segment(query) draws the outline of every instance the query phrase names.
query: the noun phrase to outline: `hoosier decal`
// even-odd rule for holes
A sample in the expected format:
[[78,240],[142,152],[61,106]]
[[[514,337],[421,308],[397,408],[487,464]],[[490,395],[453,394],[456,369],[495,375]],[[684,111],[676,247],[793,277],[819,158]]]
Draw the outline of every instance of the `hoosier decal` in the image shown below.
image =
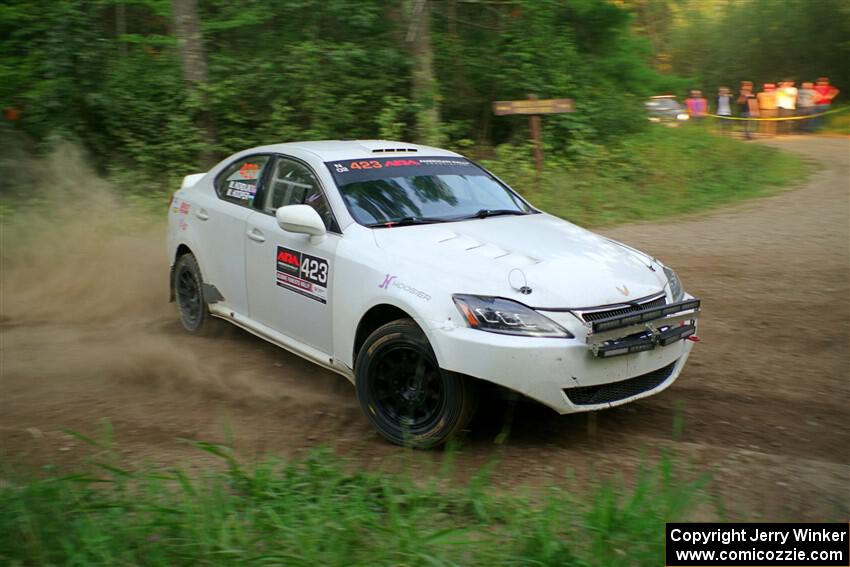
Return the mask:
[[276,282],[278,286],[285,288],[325,304],[327,300],[327,284],[329,273],[329,265],[327,260],[291,249],[278,246],[276,260]]

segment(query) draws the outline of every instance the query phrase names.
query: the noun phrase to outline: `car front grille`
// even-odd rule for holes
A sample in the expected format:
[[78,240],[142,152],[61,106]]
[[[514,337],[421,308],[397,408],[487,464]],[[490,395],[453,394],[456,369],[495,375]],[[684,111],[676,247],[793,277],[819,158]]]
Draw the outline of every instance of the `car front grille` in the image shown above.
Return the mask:
[[625,399],[656,388],[671,376],[677,362],[676,361],[660,369],[632,378],[612,383],[593,386],[565,388],[564,392],[572,403],[576,405],[591,405],[609,403]]
[[632,304],[619,304],[606,308],[601,308],[598,310],[586,311],[579,309],[580,316],[586,322],[591,322],[614,316],[623,316],[640,309],[658,307],[666,305],[666,298],[664,294],[657,296],[643,299],[637,301]]

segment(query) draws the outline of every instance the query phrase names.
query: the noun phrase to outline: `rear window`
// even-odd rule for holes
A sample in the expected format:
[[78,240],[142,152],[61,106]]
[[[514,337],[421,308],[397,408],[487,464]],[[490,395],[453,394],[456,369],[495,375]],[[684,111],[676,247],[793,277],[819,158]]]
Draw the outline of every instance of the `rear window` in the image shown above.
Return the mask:
[[263,171],[269,159],[269,155],[257,155],[240,159],[229,166],[216,178],[216,190],[222,199],[233,203],[250,207],[253,203]]

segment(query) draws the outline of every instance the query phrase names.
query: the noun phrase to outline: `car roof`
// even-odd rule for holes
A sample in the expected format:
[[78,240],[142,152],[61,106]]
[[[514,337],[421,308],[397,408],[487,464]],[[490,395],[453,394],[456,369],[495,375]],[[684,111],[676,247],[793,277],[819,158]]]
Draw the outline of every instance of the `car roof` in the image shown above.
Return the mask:
[[324,162],[328,161],[358,159],[374,159],[378,157],[412,157],[417,155],[438,156],[460,156],[457,153],[442,149],[428,146],[397,141],[383,140],[325,140],[321,141],[290,142],[257,147],[249,150],[253,153],[260,152],[287,153],[293,150],[301,150],[311,152]]

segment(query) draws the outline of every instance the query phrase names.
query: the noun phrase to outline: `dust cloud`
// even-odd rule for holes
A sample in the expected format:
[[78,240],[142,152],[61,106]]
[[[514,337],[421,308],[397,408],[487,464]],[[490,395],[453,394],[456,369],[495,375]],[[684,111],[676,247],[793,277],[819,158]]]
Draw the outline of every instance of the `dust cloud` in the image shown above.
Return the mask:
[[[228,397],[263,396],[266,388],[241,371],[225,372],[203,361],[195,338],[186,336],[178,324],[175,305],[168,302],[168,268],[164,201],[159,214],[129,202],[88,166],[79,149],[65,144],[43,160],[19,156],[14,160],[19,185],[12,190],[18,195],[29,194],[14,211],[3,217],[0,250],[0,358],[0,386],[10,400],[14,390],[36,382],[59,395],[80,387],[104,382]],[[233,348],[225,338],[216,350]],[[31,173],[20,177],[20,171]]]
[[169,314],[164,214],[158,216],[130,205],[86,165],[78,150],[67,145],[59,148],[48,158],[18,165],[36,174],[30,180],[33,199],[3,222],[2,261],[2,315],[5,324],[67,323],[119,325],[143,317],[148,319]]

